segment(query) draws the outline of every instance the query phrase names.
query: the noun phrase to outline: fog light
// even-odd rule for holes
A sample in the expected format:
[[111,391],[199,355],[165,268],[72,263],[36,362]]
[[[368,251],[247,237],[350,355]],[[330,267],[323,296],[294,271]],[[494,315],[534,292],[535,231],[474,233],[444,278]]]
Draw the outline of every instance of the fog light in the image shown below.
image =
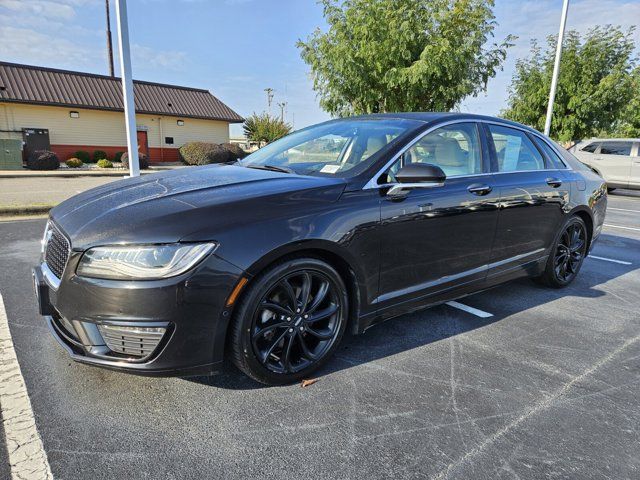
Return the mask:
[[128,356],[141,358],[151,355],[158,345],[166,332],[166,327],[152,327],[130,326],[108,325],[98,325],[98,328],[108,348],[113,352]]

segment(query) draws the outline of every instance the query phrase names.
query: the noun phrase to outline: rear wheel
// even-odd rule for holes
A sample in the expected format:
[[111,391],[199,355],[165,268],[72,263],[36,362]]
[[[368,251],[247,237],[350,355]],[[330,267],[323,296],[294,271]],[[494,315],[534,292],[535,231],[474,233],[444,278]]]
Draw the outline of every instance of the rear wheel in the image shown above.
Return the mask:
[[340,276],[331,266],[320,260],[311,258],[290,259],[271,267],[256,278],[244,294],[237,308],[231,336],[231,348],[233,361],[238,368],[256,381],[271,385],[291,383],[307,377],[325,363],[340,342],[346,326],[348,307],[347,290]]
[[546,285],[555,288],[561,288],[570,284],[576,277],[581,267],[587,253],[588,239],[586,226],[583,220],[579,216],[574,216],[567,221],[555,243],[551,253],[548,259],[544,273],[536,279]]

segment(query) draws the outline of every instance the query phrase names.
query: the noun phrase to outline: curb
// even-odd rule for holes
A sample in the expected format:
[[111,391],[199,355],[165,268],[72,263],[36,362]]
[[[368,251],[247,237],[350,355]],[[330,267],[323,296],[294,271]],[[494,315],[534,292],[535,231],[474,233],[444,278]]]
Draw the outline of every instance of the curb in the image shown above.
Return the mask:
[[[120,170],[121,171],[103,172],[72,172],[44,173],[12,173],[4,172],[0,173],[0,179],[7,178],[67,178],[90,177],[104,177],[125,178],[129,178],[128,171]],[[152,170],[140,171],[141,175],[146,175],[160,172],[166,170]]]
[[44,204],[42,205],[28,205],[6,206],[0,206],[0,217],[12,216],[29,215],[39,215],[46,214],[56,205],[50,204]]

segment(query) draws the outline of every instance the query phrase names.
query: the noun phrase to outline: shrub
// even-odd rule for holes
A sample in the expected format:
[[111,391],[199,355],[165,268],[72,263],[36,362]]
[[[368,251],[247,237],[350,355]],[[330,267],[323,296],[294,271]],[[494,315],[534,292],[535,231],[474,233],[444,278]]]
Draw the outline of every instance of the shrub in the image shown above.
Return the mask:
[[59,160],[56,154],[53,152],[45,150],[37,150],[30,154],[27,160],[27,168],[33,170],[54,170],[59,168],[60,164]]
[[235,160],[234,159],[228,150],[221,146],[216,144],[203,142],[191,142],[186,144],[185,144],[179,148],[179,154],[182,161],[189,165],[203,165],[215,163],[222,163]]
[[90,155],[89,152],[80,150],[82,151],[78,151],[73,154],[73,158],[75,158],[79,159],[84,163],[90,163],[91,161]]
[[114,156],[114,162],[121,162],[121,159],[123,155],[125,152],[118,151],[120,152],[116,152]]
[[[146,155],[142,153],[138,153],[139,159],[139,163],[140,169],[147,169],[149,168],[149,164],[148,159]],[[120,162],[121,160],[122,167],[127,169],[129,168],[128,153],[124,152],[121,157]]]
[[68,167],[73,168],[78,168],[82,167],[83,163],[80,159],[76,158],[70,158],[65,162]]
[[245,158],[249,154],[244,151],[241,147],[236,144],[228,143],[224,143],[220,145],[227,150],[230,154],[231,160],[237,160]]
[[113,168],[113,163],[107,159],[101,159],[97,161],[97,166],[101,168]]
[[108,159],[108,156],[106,152],[101,150],[95,150],[93,154],[93,161],[96,162],[103,159]]
[[248,139],[252,141],[269,143],[287,135],[291,132],[292,126],[278,118],[265,113],[259,115],[255,113],[246,119],[243,128],[245,134]]

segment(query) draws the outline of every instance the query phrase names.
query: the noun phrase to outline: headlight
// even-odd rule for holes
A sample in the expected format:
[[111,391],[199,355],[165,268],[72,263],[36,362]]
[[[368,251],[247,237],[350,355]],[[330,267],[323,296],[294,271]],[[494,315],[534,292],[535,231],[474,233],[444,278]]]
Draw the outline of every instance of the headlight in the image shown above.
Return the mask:
[[106,279],[141,280],[161,279],[178,275],[190,269],[216,248],[217,244],[213,243],[204,243],[200,244],[176,244],[109,246],[92,248],[85,252],[77,269],[77,274],[81,276]]

